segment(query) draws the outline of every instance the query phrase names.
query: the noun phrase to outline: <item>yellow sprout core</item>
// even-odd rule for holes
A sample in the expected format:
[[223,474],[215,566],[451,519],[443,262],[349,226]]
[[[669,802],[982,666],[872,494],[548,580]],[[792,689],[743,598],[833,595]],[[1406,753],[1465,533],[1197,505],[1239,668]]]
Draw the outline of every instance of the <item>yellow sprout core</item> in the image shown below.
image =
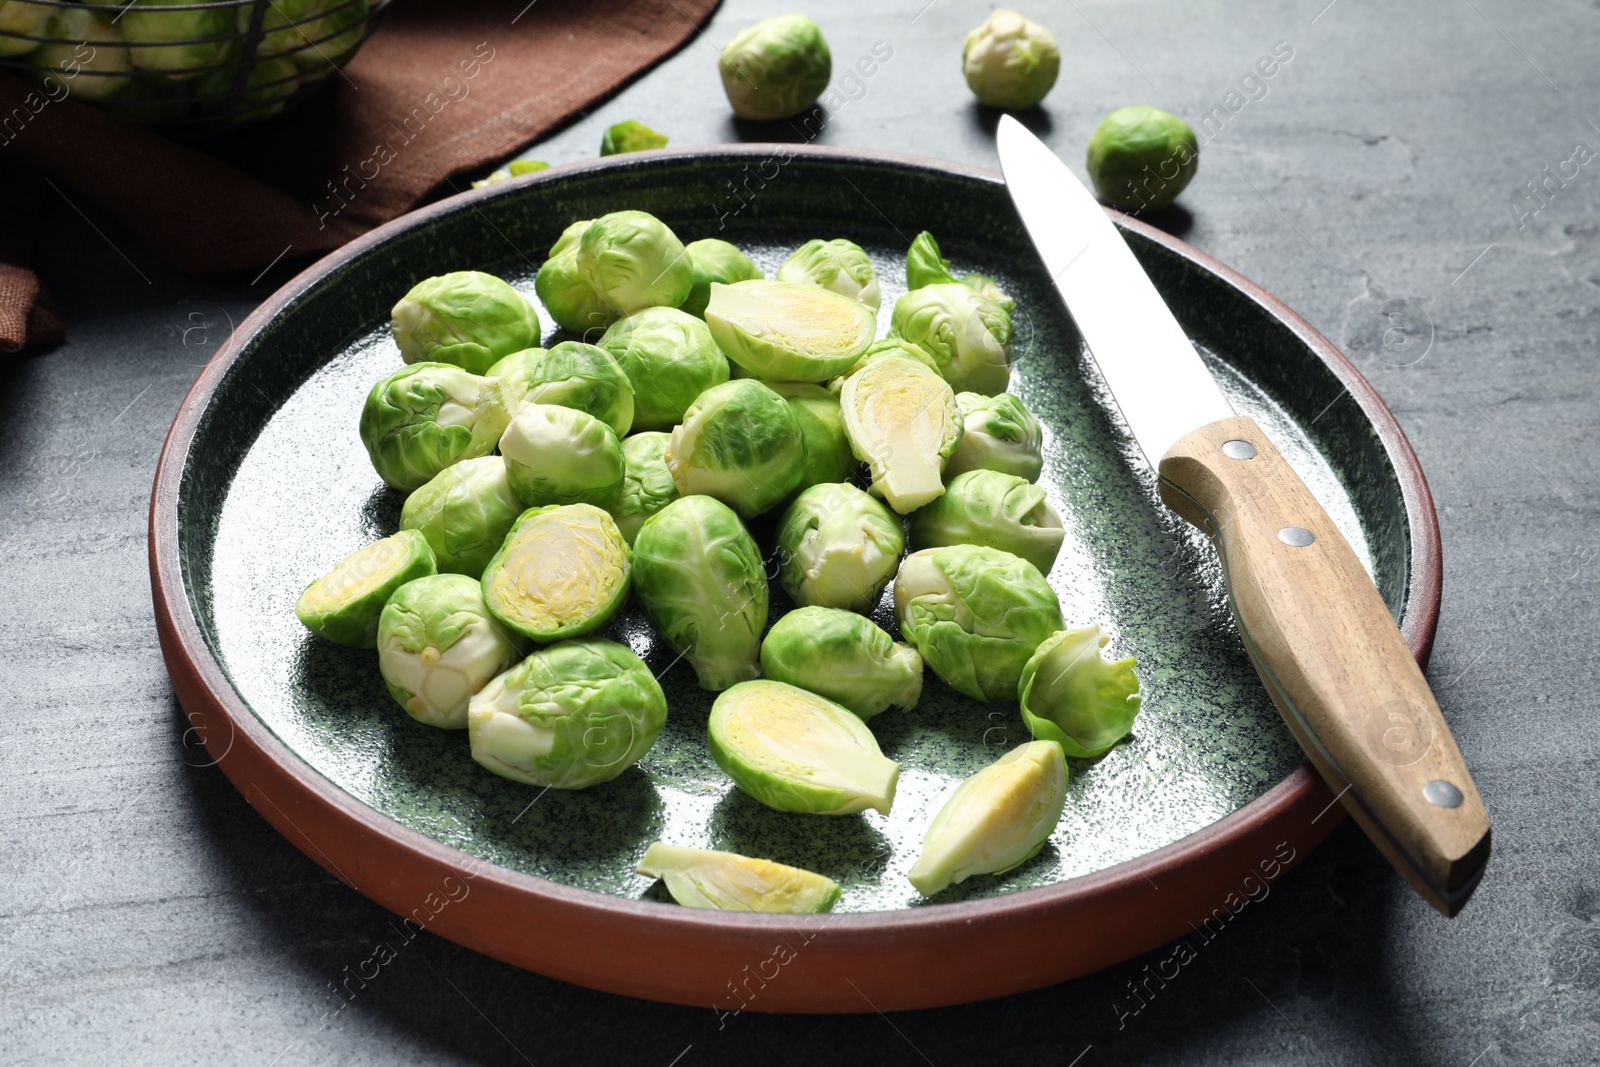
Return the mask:
[[391,576],[407,555],[406,542],[390,537],[373,543],[348,556],[329,573],[309,587],[300,598],[299,607],[305,614],[324,614],[338,610],[348,604],[369,594]]
[[503,551],[501,565],[486,574],[496,604],[517,621],[535,631],[555,631],[589,617],[611,602],[619,582],[626,578],[624,542],[609,533],[606,513],[586,505],[575,505],[535,517],[518,529]]
[[825,354],[853,349],[861,344],[862,314],[851,301],[838,299],[836,294],[814,287],[784,284],[770,284],[744,291],[733,288],[720,296],[718,311],[728,321],[752,336],[781,347],[804,353]]

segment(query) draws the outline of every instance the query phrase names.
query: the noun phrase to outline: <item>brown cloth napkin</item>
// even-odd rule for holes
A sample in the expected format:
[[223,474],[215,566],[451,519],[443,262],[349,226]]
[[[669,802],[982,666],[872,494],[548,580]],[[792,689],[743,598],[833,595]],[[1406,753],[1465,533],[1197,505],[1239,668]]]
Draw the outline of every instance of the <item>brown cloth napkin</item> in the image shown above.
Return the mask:
[[399,0],[374,35],[315,98],[279,119],[185,146],[70,99],[47,100],[29,80],[0,74],[0,202],[7,216],[0,223],[0,353],[62,340],[62,324],[31,266],[39,196],[62,194],[85,200],[115,219],[170,265],[190,273],[220,273],[265,267],[280,260],[319,255],[406,211],[433,193],[467,187],[461,176],[513,154],[591,106],[690,40],[718,0]]

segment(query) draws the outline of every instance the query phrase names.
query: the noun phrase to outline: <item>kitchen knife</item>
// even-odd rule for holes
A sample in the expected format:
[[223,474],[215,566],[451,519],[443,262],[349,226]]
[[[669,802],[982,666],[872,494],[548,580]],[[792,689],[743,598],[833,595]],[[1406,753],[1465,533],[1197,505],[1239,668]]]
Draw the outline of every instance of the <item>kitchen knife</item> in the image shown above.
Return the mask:
[[1488,815],[1427,683],[1366,570],[1309,490],[1252,418],[1236,414],[1104,209],[1059,159],[1014,118],[1002,117],[997,134],[1001,166],[1015,207],[1138,444],[1158,470],[1161,500],[1210,537],[1220,556],[1231,606],[1249,656],[1293,735],[1334,793],[1383,854],[1427,902],[1446,915],[1457,915],[1477,886],[1490,853]]

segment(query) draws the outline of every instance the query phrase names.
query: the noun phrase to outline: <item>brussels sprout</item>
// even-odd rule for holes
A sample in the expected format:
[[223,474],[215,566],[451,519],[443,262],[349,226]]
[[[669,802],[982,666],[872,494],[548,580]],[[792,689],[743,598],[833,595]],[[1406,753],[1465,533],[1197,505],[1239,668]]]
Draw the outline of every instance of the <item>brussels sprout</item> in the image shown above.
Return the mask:
[[913,359],[939,374],[939,367],[931,355],[919,347],[901,338],[892,336],[873,343],[849,369],[829,381],[828,389],[835,397],[840,394],[845,381],[869,362],[887,356],[898,356]]
[[677,309],[659,307],[642,310],[613,324],[598,341],[598,345],[613,357],[631,384],[633,407],[633,429],[666,430],[681,422],[687,409],[702,392],[729,379],[728,363],[703,321]]
[[602,639],[564,640],[532,653],[519,665],[493,679],[471,699],[467,718],[472,758],[495,774],[531,785],[578,790],[613,779],[635,763],[651,748],[666,722],[667,704],[663,691],[644,662],[625,645]]
[[534,347],[509,354],[491,365],[484,376],[498,379],[509,410],[514,413],[525,399],[534,375],[548,351],[544,348]]
[[852,451],[845,432],[838,398],[824,387],[807,383],[767,382],[768,386],[785,398],[794,412],[801,431],[805,456],[805,469],[794,491],[803,490],[815,484],[842,482],[853,476],[859,464]]
[[[175,78],[192,76],[198,69],[220,65],[230,57],[237,42],[231,37],[235,33],[234,12],[230,7],[197,8],[191,0],[133,0],[118,17],[118,24],[126,41],[137,46],[129,49],[133,64],[142,69],[161,72]],[[186,10],[162,10],[169,7],[190,8]]]
[[670,435],[663,432],[644,432],[629,436],[621,442],[624,464],[624,479],[622,487],[607,509],[630,545],[634,543],[639,530],[645,521],[680,496],[663,454]]
[[581,239],[594,220],[582,220],[569,225],[555,244],[536,274],[535,287],[537,295],[556,323],[563,328],[590,337],[590,331],[603,330],[618,317],[617,311],[612,308],[584,275],[579,266],[578,255]]
[[636,868],[637,873],[662,880],[675,901],[684,906],[728,911],[801,914],[829,912],[842,894],[840,886],[827,877],[803,869],[728,852],[679,847],[656,841],[650,845]]
[[504,356],[539,345],[540,323],[534,307],[506,281],[478,271],[461,271],[426,279],[413,287],[392,309],[391,331],[406,363],[436,362],[453,364],[480,375]]
[[[87,10],[80,8],[63,8],[43,31],[34,31],[57,41],[39,45],[30,60],[41,70],[72,77],[71,94],[87,100],[101,100],[117,94],[130,83],[133,66],[128,49],[121,46],[124,38],[118,27],[101,21]],[[0,24],[12,8],[30,8],[34,6],[13,1],[0,8]],[[0,38],[0,55],[5,54],[5,41]],[[31,49],[35,42],[26,42]]]
[[625,315],[655,306],[679,307],[688,296],[693,284],[693,270],[680,241],[664,223],[644,211],[626,210],[602,215],[584,230],[578,246],[577,261],[580,272],[589,284],[616,312]]
[[313,632],[336,643],[359,648],[375,648],[381,611],[393,592],[406,583],[436,573],[434,558],[426,540],[420,533],[404,530],[362,548],[343,559],[329,573],[309,584],[297,600],[296,617]]
[[611,353],[593,344],[565,340],[544,352],[532,350],[537,355],[522,355],[512,372],[511,381],[525,384],[520,399],[507,393],[514,410],[517,402],[559,405],[584,411],[607,424],[618,437],[625,436],[633,426],[635,410],[634,390],[627,375]]
[[526,174],[545,170],[550,168],[550,163],[543,161],[520,159],[508,162],[506,167],[494,170],[484,179],[472,182],[472,188],[479,188]]
[[855,486],[845,483],[823,483],[805,489],[782,514],[777,533],[780,580],[795,603],[870,612],[898,567],[905,540],[900,520],[883,505]]
[[1035,566],[1010,553],[989,547],[960,545],[917,551],[902,562],[895,580],[895,606],[904,637],[920,652],[929,667],[956,690],[981,701],[1013,700],[1026,662],[1045,639],[1063,627],[1058,597]]
[[604,131],[599,154],[603,156],[661,148],[668,144],[669,138],[635,120],[627,120],[611,125]]
[[1045,640],[1028,660],[1021,676],[1018,693],[1024,722],[1035,737],[1059,743],[1069,755],[1086,758],[1099,756],[1130,732],[1142,702],[1134,657],[1108,662],[1100,652],[1110,641],[1097,624],[1054,634]]
[[380,672],[391,695],[417,722],[445,729],[467,729],[468,699],[520,658],[517,641],[487,611],[478,579],[460,574],[441,574],[416,579],[396,589],[383,609],[378,623],[377,642]]
[[868,255],[860,246],[846,239],[823,240],[814,239],[799,247],[779,269],[776,275],[778,281],[819,286],[855,300],[876,311],[880,305],[880,290],[876,272]]
[[811,107],[826,88],[831,76],[831,53],[816,23],[801,15],[784,15],[765,19],[739,32],[722,49],[718,63],[726,95],[735,114],[751,121],[773,121],[792,117]]
[[1037,480],[1043,468],[1042,452],[1043,434],[1039,421],[1015,394],[1005,393],[988,396],[973,392],[960,392],[955,397],[963,422],[962,438],[945,469],[948,478],[982,468],[1014,475],[1030,481]]
[[1001,305],[986,299],[962,283],[931,284],[908,292],[897,300],[892,317],[892,333],[926,350],[934,359],[941,373],[956,391],[973,391],[988,395],[1003,392],[1008,384],[1011,331],[1010,315]]
[[693,271],[693,285],[689,296],[681,306],[681,310],[702,319],[710,296],[710,287],[713,282],[725,284],[764,278],[763,273],[743,252],[728,242],[713,237],[692,242],[685,246]]
[[521,406],[498,442],[510,484],[525,507],[583,503],[604,507],[620,492],[624,477],[624,458],[618,439],[606,424],[577,408],[531,402]]
[[645,522],[634,539],[633,588],[651,624],[672,649],[689,660],[703,689],[717,691],[758,675],[759,639],[768,617],[768,588],[760,551],[740,520],[727,506],[708,496],[687,496],[671,502]]
[[766,635],[761,645],[761,664],[764,677],[807,689],[846,707],[866,721],[893,705],[907,711],[915,708],[922,692],[923,659],[911,646],[896,642],[871,620],[852,611],[823,607],[802,607],[783,616]]
[[680,494],[687,496],[702,494],[718,498],[747,518],[767,510],[789,495],[804,474],[806,460],[802,435],[795,412],[781,396],[756,379],[735,379],[707,390],[688,409],[681,424],[673,430],[664,455]]
[[727,357],[762,379],[821,383],[852,366],[874,340],[876,320],[872,310],[862,303],[819,287],[779,281],[751,280],[728,285],[714,283],[704,316],[714,338]]
[[508,478],[505,462],[498,456],[465,460],[446,468],[406,498],[401,512],[400,529],[416,530],[428,540],[439,571],[479,577],[526,506],[519,499]]
[[627,543],[608,513],[586,503],[533,508],[523,513],[483,573],[484,601],[496,618],[515,631],[538,641],[580,636],[604,626],[618,610],[628,594],[631,562]]
[[872,479],[871,491],[905,515],[943,494],[942,471],[959,442],[961,426],[951,386],[922,363],[891,355],[871,361],[844,381],[839,398],[845,426],[854,453],[868,464]]
[[23,55],[37,48],[40,42],[26,38],[51,36],[46,32],[53,17],[59,9],[25,0],[0,0],[0,57],[11,57]]
[[906,269],[908,291],[932,285],[959,282],[985,298],[999,304],[1008,312],[1013,311],[1015,302],[986,275],[971,272],[958,279],[950,271],[950,261],[943,258],[938,245],[930,232],[922,230],[908,248]]
[[857,715],[822,696],[776,680],[745,681],[726,690],[715,699],[706,728],[713,757],[740,789],[758,801],[777,810],[828,815],[853,814],[870,808],[888,815],[895,793],[900,766],[882,754],[872,733]]
[[509,413],[498,381],[469,373],[451,364],[413,363],[377,382],[367,396],[360,419],[360,435],[377,472],[389,486],[406,491],[417,489],[447,467],[459,461],[489,454],[509,422]]
[[924,836],[923,851],[909,873],[909,879],[921,895],[929,897],[976,874],[1000,874],[1016,868],[1039,853],[1060,820],[1064,808],[1068,773],[1061,747],[1052,741],[1034,741],[1013,749],[994,763],[962,781],[938,812]]
[[1105,116],[1092,134],[1087,149],[1086,166],[1097,193],[1110,204],[1133,210],[1160,209],[1169,206],[1193,178],[1198,166],[1198,143],[1193,129],[1178,116],[1156,107],[1136,106],[1117,109]]
[[1045,27],[1010,10],[996,8],[983,24],[969,33],[964,42],[962,61],[967,84],[980,103],[993,107],[1020,110],[1036,106],[1055,84],[1060,68],[1060,52],[1055,38]]
[[[255,55],[259,58],[277,56],[303,46],[305,38],[301,27],[313,28],[319,20],[324,0],[271,0],[263,12],[260,26],[262,34],[255,47]],[[246,3],[236,8],[235,25],[238,34],[244,36],[250,32],[256,4]]]
[[360,42],[365,31],[369,7],[368,0],[324,0],[325,15],[316,21],[300,24],[301,46],[290,55],[302,69],[312,70],[342,63]]
[[944,495],[912,515],[909,532],[913,550],[962,544],[990,546],[1018,555],[1047,575],[1053,567],[1065,536],[1061,520],[1047,500],[1043,489],[1021,478],[991,470],[973,470],[950,479]]
[[[197,80],[195,94],[202,108],[208,112],[218,114],[226,113],[232,107],[232,117],[264,118],[282,112],[287,101],[300,87],[301,70],[287,57],[266,58],[253,65],[238,95],[234,94],[235,71],[230,67],[209,72]],[[455,362],[449,359],[439,359],[440,362]]]

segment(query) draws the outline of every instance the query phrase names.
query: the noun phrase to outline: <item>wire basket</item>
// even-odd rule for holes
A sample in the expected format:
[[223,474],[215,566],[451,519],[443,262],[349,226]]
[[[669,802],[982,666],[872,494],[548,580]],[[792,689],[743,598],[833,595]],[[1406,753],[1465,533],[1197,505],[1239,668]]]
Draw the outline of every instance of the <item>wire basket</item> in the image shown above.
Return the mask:
[[348,61],[374,29],[390,0],[0,0],[0,66],[38,79],[42,99],[57,100],[70,96],[140,124],[197,135],[269,118],[304,100]]

